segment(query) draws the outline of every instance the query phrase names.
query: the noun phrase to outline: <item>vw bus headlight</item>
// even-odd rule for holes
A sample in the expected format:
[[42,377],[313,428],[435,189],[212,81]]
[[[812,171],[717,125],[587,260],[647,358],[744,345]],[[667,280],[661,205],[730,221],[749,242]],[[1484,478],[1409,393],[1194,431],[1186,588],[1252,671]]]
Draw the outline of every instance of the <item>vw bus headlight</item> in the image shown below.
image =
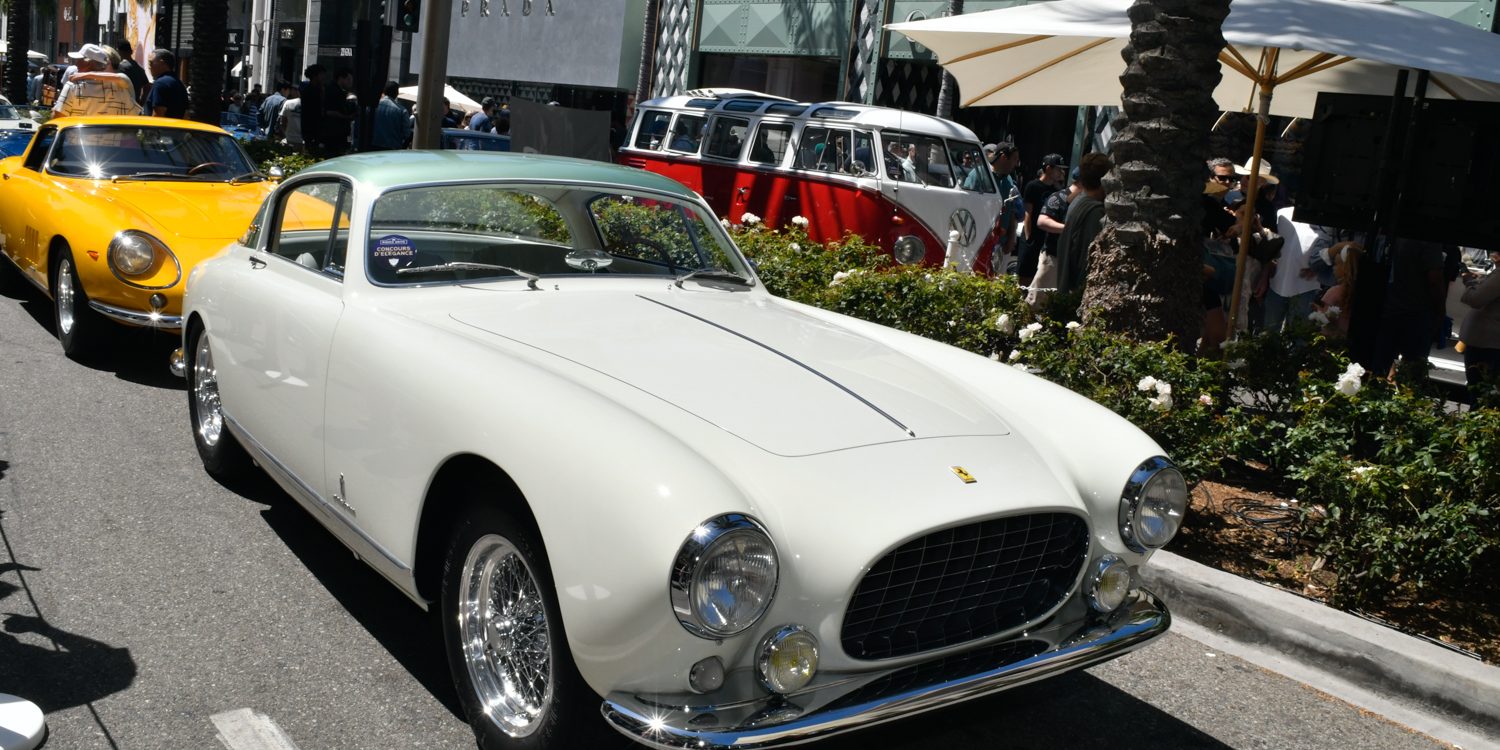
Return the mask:
[[155,266],[158,256],[165,257],[170,256],[171,252],[162,242],[147,234],[127,229],[117,234],[110,243],[107,255],[111,268],[120,275],[136,277],[146,274]]
[[925,258],[926,248],[921,238],[914,235],[905,235],[898,238],[893,245],[893,255],[896,261],[904,266],[919,263]]
[[777,553],[768,535],[755,520],[740,514],[726,514],[700,524],[682,545],[673,565],[670,584],[672,608],[683,627],[698,637],[717,639],[735,635],[753,626],[770,606],[775,593],[779,573]]
[[1162,547],[1172,539],[1180,527],[1188,505],[1189,495],[1185,480],[1180,472],[1164,457],[1155,457],[1141,464],[1133,473],[1121,497],[1119,520],[1122,539],[1132,549],[1139,552]]

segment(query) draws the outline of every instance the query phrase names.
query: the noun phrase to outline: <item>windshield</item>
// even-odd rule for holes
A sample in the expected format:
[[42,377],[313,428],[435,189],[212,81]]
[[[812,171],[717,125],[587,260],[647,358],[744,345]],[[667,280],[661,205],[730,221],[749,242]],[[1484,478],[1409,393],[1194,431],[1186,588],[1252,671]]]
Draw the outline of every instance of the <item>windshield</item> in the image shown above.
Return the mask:
[[606,275],[682,277],[693,272],[721,272],[750,280],[751,271],[714,217],[694,204],[642,193],[602,190],[597,187],[478,183],[400,189],[379,197],[372,210],[366,253],[370,278],[380,284],[411,285],[445,282],[557,276]]
[[96,179],[136,177],[142,179],[168,179],[220,182],[236,178],[244,179],[256,170],[232,137],[219,133],[184,129],[131,126],[91,126],[64,129],[46,167],[50,173]]
[[0,104],[0,119],[22,119],[21,115],[14,105],[6,104]]

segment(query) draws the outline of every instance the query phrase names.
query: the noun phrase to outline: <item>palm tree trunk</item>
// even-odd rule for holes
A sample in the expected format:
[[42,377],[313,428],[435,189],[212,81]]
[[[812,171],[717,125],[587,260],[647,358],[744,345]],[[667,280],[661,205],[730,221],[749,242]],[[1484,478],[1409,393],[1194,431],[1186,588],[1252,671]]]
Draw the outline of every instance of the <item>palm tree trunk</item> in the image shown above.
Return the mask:
[[646,0],[646,13],[641,45],[640,64],[636,89],[636,104],[651,99],[651,81],[655,68],[655,57],[659,8],[661,0]]
[[1202,322],[1201,215],[1209,132],[1219,110],[1211,94],[1222,77],[1217,57],[1225,45],[1221,29],[1229,10],[1230,0],[1137,0],[1127,12],[1133,24],[1130,40],[1124,51],[1122,111],[1115,121],[1111,152],[1115,166],[1105,180],[1107,220],[1091,250],[1082,308],[1086,321],[1143,340],[1163,340],[1172,335],[1181,347],[1192,349]]
[[194,5],[193,31],[192,36],[193,52],[190,64],[191,119],[217,125],[219,121],[225,76],[225,50],[227,43],[227,0],[197,0]]
[[8,20],[7,41],[8,48],[4,87],[8,99],[14,103],[24,102],[29,103],[26,94],[26,86],[28,74],[27,62],[30,42],[31,0],[9,0],[7,16]]
[[[942,78],[936,106],[936,116],[947,119],[953,119],[954,101],[957,89],[956,79],[944,69],[942,73]],[[950,15],[961,15],[964,11],[964,0],[948,0],[948,11]]]

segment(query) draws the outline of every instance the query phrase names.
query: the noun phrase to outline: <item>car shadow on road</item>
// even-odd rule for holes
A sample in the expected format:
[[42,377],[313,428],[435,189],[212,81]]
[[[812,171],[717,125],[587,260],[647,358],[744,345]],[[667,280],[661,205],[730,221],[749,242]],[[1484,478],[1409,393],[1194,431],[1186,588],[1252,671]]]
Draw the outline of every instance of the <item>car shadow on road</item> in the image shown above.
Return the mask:
[[[171,374],[169,367],[169,355],[181,343],[176,335],[156,330],[106,323],[106,334],[98,351],[80,361],[74,360],[79,364],[102,372],[111,373],[121,380],[150,387],[173,390],[185,390],[185,381]],[[55,320],[51,302],[34,290],[22,299],[20,306],[37,324],[52,336],[56,336]]]
[[458,719],[465,719],[450,677],[439,624],[435,615],[423,611],[365,563],[359,560],[313,517],[262,472],[256,471],[250,477],[227,487],[248,500],[270,506],[260,513],[266,524],[350,615],[354,617],[427,691]]
[[948,750],[954,748],[992,748],[996,750],[1109,747],[1113,750],[1157,750],[1164,748],[1202,750],[1229,750],[1227,745],[1170,714],[1084,671],[1073,672],[871,729],[861,730],[817,744],[820,750],[865,750],[876,746],[885,750]]

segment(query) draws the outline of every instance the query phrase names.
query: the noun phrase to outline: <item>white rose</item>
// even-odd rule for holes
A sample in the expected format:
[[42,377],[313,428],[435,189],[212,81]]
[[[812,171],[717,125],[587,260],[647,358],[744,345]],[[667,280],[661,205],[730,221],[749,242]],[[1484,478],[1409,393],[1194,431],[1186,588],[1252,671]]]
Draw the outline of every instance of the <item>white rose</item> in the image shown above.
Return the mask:
[[1212,397],[1208,394],[1205,393],[1200,395],[1198,400],[1202,404],[1206,406],[1213,406],[1213,401]]
[[1338,378],[1335,386],[1337,391],[1346,396],[1354,396],[1362,387],[1359,377],[1353,377],[1346,375]]
[[852,273],[848,271],[840,271],[835,273],[829,285],[830,287],[838,285],[847,279]]
[[1329,316],[1323,312],[1319,311],[1314,311],[1308,315],[1308,320],[1320,326],[1325,326],[1329,324]]
[[1077,321],[1071,321],[1066,324],[1067,330],[1071,331],[1077,329],[1081,327],[1081,323]]
[[1155,378],[1149,375],[1142,378],[1137,385],[1138,390],[1143,391],[1152,391],[1156,386],[1157,382]]
[[801,252],[802,248],[799,243],[792,242],[794,243],[789,243],[789,248],[794,252]]
[[805,228],[805,227],[809,226],[810,222],[808,218],[804,216],[799,215],[792,217],[791,222],[794,225]]
[[761,218],[754,214],[749,212],[747,212],[741,215],[740,223],[747,226],[751,226],[761,223]]
[[1011,351],[1008,359],[1012,362],[1018,361],[1022,356],[1022,352],[1018,349]]
[[996,320],[995,327],[1004,334],[1011,334],[1014,330],[1014,325],[1008,314],[1001,313]]
[[1156,392],[1162,396],[1170,396],[1172,392],[1172,388],[1170,384],[1164,381],[1157,381],[1154,387]]

